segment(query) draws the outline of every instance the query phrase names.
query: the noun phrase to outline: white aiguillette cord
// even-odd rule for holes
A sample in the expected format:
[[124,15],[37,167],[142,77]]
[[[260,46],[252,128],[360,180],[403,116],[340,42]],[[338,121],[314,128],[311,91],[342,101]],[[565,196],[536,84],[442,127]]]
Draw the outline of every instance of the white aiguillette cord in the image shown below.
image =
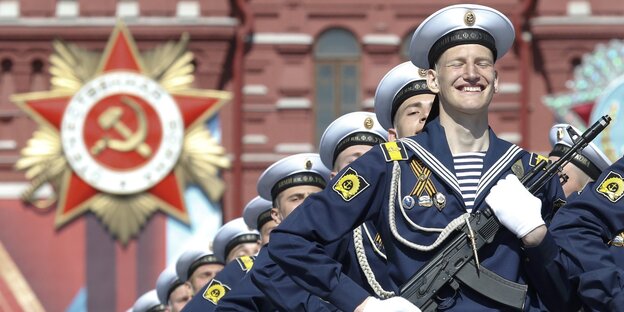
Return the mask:
[[[431,251],[440,245],[450,234],[464,223],[469,221],[470,213],[465,213],[453,220],[443,229],[437,228],[431,228],[423,227],[413,222],[407,215],[400,199],[401,179],[401,170],[398,161],[394,161],[392,175],[388,205],[389,207],[389,221],[392,234],[401,243],[413,249],[421,251]],[[440,232],[440,234],[436,240],[430,245],[421,245],[411,242],[400,235],[396,226],[395,213],[395,202],[399,203],[403,217],[412,228],[426,232]]]

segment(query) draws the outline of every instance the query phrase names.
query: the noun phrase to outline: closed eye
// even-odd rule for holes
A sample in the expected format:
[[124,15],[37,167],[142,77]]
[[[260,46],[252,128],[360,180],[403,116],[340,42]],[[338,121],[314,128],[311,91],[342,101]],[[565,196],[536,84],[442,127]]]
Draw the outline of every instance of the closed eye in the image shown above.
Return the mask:
[[456,68],[462,67],[465,63],[464,61],[460,60],[455,60],[450,62],[445,66],[449,67]]
[[303,200],[304,196],[301,194],[295,194],[297,195],[293,195],[288,198],[288,199],[290,202],[294,202],[298,201]]

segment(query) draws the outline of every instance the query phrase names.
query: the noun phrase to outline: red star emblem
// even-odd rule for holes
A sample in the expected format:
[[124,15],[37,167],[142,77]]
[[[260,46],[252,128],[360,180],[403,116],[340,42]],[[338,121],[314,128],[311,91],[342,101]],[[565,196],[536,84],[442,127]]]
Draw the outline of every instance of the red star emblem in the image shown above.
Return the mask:
[[[110,38],[93,76],[78,87],[76,92],[61,89],[17,95],[13,99],[44,128],[52,129],[60,139],[64,155],[71,170],[65,170],[57,186],[58,202],[56,222],[58,228],[88,210],[95,210],[104,201],[116,201],[133,200],[147,196],[158,208],[184,222],[189,222],[183,195],[185,180],[179,165],[186,152],[183,146],[185,137],[190,130],[199,127],[221,107],[229,97],[228,92],[182,88],[168,88],[160,83],[162,76],[170,76],[177,71],[160,71],[161,77],[154,77],[154,69],[147,70],[131,35],[122,24],[118,24]],[[180,66],[173,59],[170,66]],[[179,75],[188,77],[188,71]]]

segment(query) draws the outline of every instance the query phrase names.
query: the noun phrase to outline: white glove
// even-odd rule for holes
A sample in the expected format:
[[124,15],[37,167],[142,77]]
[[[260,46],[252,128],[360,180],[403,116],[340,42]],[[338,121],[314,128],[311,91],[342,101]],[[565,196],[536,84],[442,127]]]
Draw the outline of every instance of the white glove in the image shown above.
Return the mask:
[[363,312],[377,312],[381,311],[386,312],[421,312],[421,310],[410,302],[404,298],[400,297],[394,297],[387,299],[382,300],[369,296],[364,307]]
[[537,227],[545,224],[541,215],[541,201],[530,193],[522,184],[515,175],[509,174],[506,178],[498,181],[485,199],[486,203],[491,207],[499,221],[510,231],[515,234],[518,238],[522,238]]

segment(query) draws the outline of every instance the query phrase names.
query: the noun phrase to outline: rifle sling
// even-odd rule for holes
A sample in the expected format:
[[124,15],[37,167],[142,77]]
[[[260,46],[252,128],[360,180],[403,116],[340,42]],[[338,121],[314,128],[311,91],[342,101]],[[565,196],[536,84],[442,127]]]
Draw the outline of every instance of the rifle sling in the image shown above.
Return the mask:
[[465,285],[482,295],[506,306],[514,308],[518,310],[522,310],[524,306],[528,287],[524,285],[510,281],[491,271],[482,266],[478,269],[480,273],[477,273],[477,266],[471,261],[465,265],[456,273],[455,277]]

